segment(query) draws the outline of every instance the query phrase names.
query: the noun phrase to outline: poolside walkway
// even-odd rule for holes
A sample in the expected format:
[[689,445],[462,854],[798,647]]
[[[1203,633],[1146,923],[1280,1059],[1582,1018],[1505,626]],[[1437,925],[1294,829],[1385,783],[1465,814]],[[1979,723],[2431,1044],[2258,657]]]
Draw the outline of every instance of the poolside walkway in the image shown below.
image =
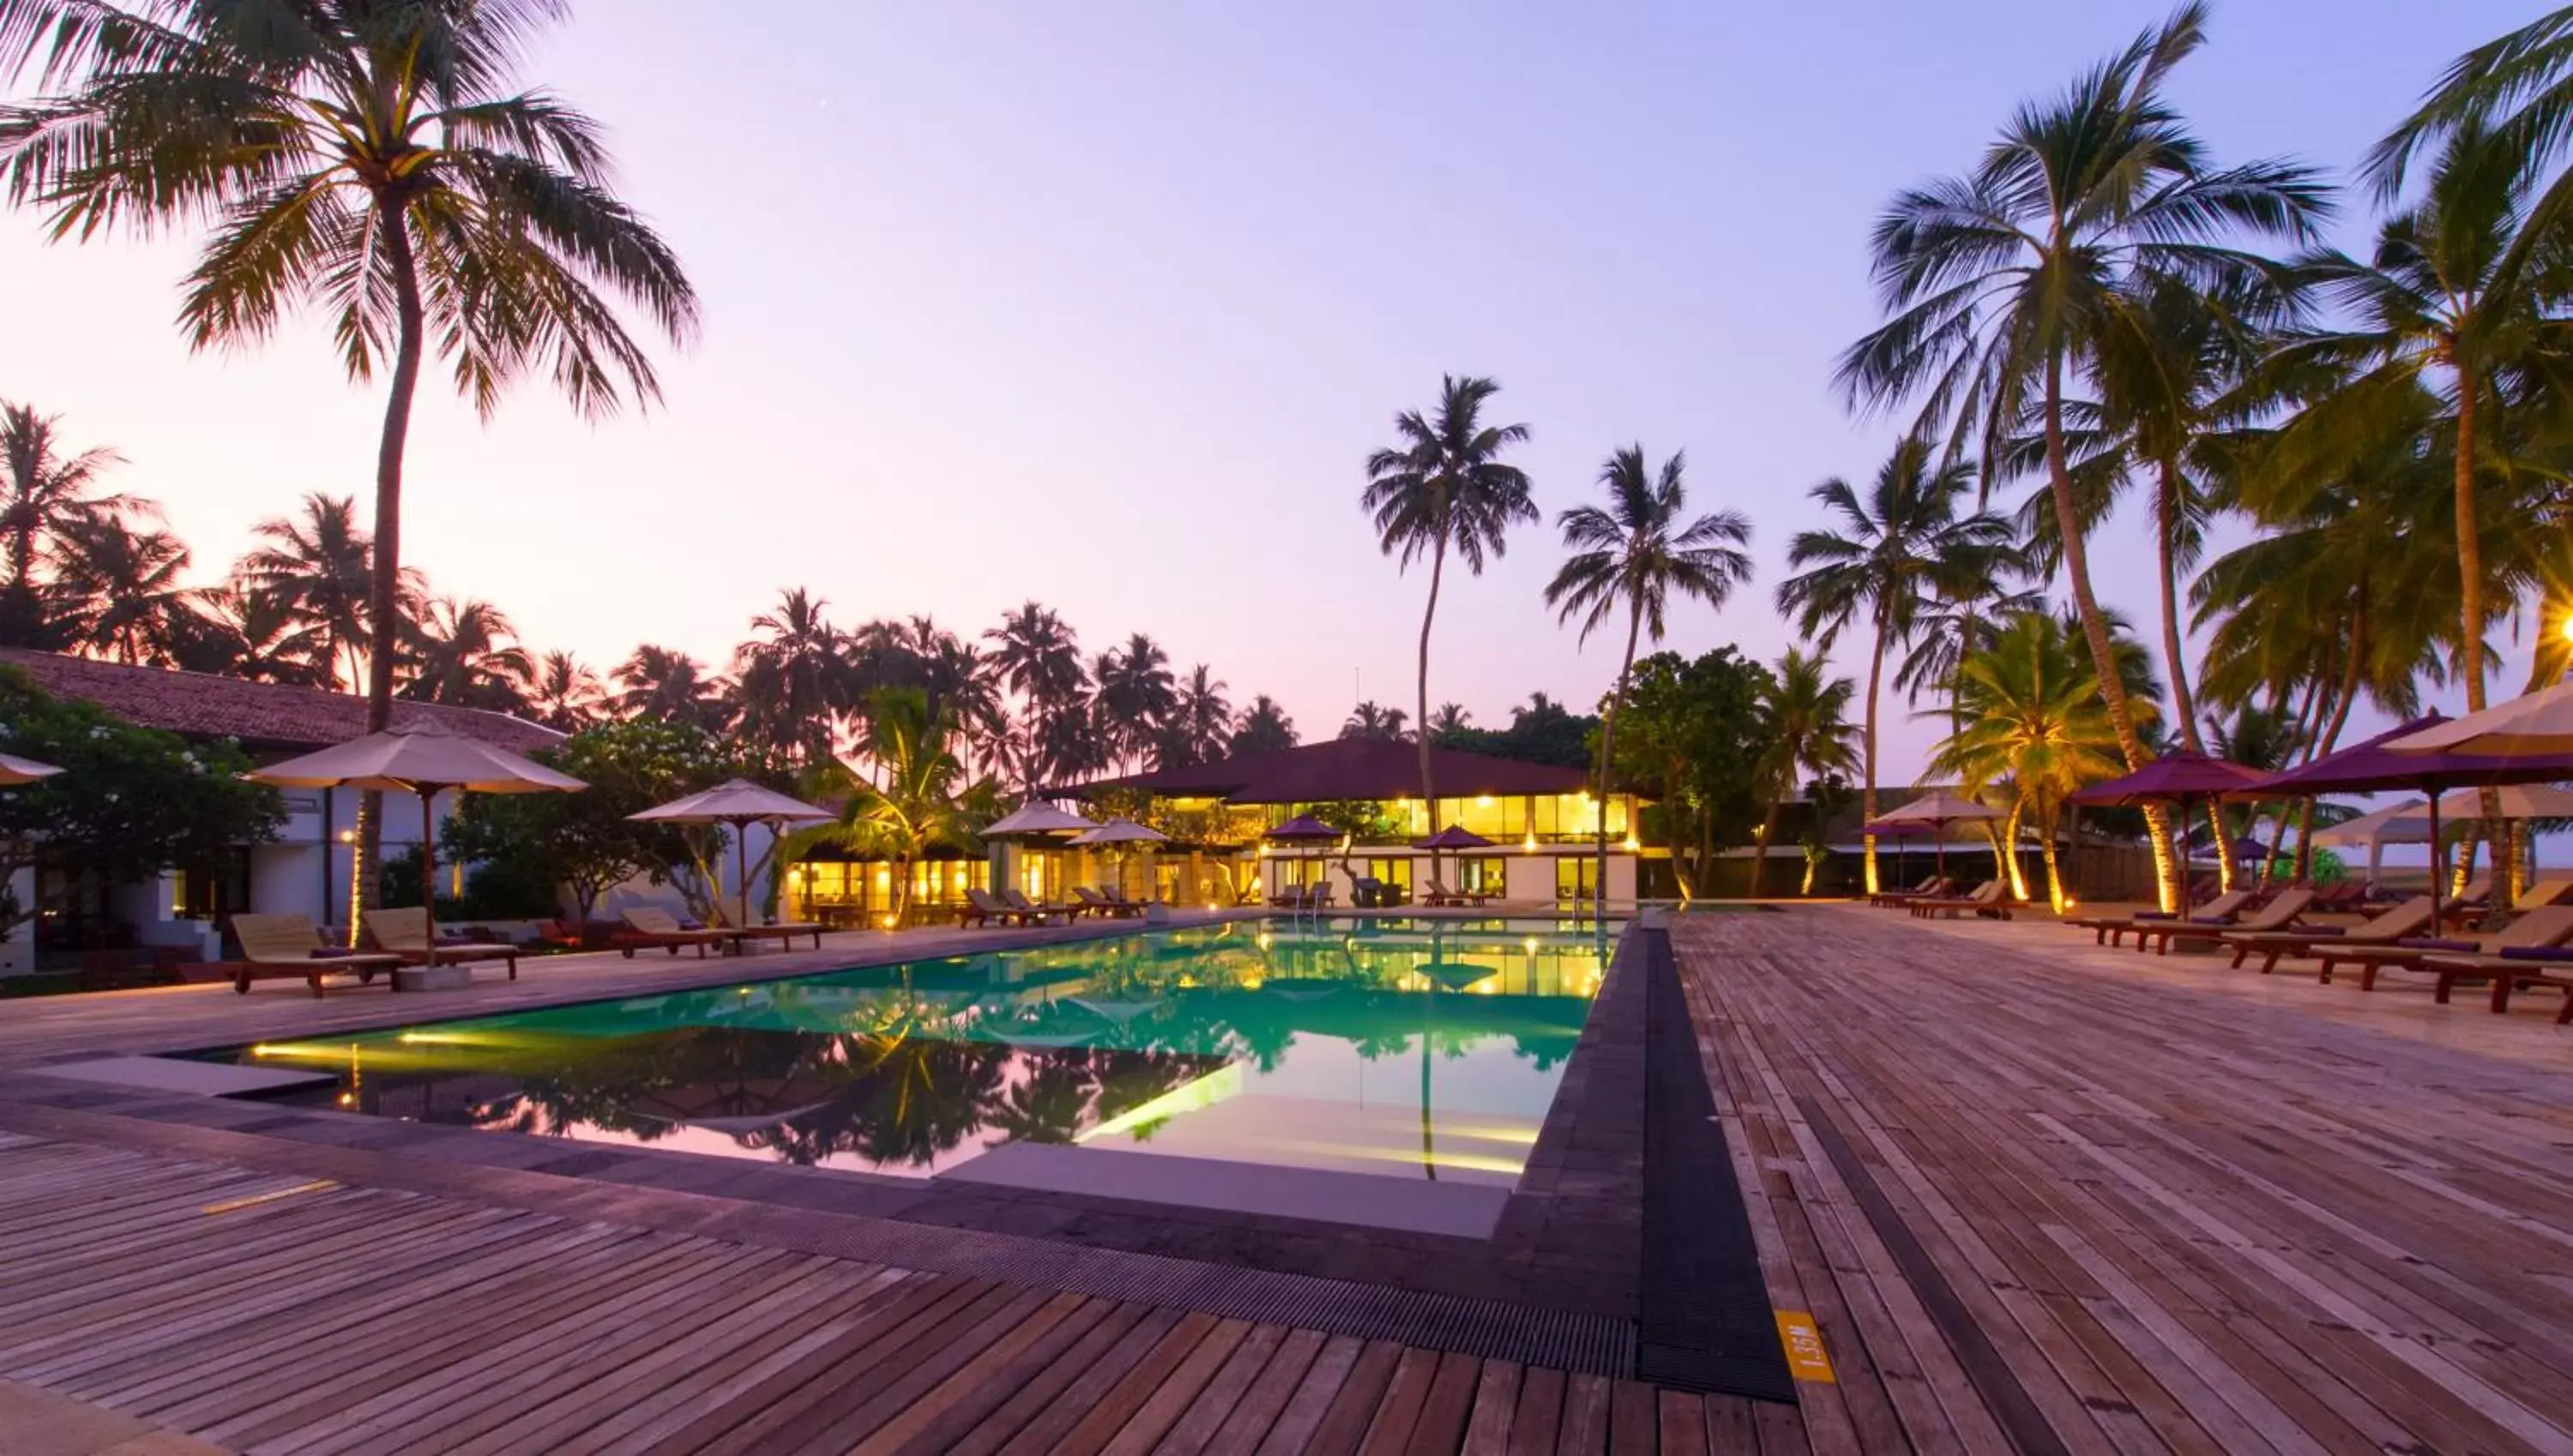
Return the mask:
[[[184,1127],[12,1098],[0,1088],[0,1446],[13,1451],[13,1415],[53,1401],[50,1420],[260,1452],[747,1451],[1922,1452],[2552,1452],[2573,1449],[2573,1034],[2553,1029],[2550,997],[2502,1019],[2469,1004],[2225,971],[2219,958],[2136,958],[2054,925],[1932,926],[1853,908],[1681,918],[1673,938],[1775,1304],[1814,1315],[1835,1383],[1803,1383],[1800,1407],[1712,1397],[1002,1279],[919,1271],[770,1235],[775,1223],[714,1193],[640,1192],[529,1170],[503,1199],[435,1190],[419,1170],[367,1147],[295,1144],[249,1125]],[[315,1002],[175,993],[0,1024],[0,1062],[241,1040],[247,1021],[360,1018],[382,995]],[[636,966],[562,970],[557,993],[622,994]]]

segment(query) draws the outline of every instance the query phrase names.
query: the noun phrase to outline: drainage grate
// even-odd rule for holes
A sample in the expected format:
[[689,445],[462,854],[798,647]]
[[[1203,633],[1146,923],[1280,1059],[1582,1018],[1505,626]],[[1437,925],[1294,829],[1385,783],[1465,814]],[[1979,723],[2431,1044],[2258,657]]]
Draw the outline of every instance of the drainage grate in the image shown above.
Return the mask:
[[1666,932],[1638,932],[1646,953],[1647,1001],[1643,1261],[1639,1292],[1638,1376],[1654,1384],[1787,1402],[1795,1399],[1747,1212],[1709,1088]]

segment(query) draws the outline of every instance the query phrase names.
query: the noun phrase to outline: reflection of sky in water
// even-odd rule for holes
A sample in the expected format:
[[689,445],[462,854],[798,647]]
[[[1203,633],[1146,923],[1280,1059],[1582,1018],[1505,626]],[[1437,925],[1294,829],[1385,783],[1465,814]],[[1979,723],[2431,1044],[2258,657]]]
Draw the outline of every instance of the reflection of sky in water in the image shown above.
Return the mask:
[[1513,1182],[1550,1104],[1602,971],[1601,943],[1538,923],[1288,930],[1275,921],[1049,947],[562,1008],[340,1040],[247,1049],[262,1063],[338,1071],[337,1101],[379,1114],[571,1138],[921,1176],[950,1170],[1004,1141],[1027,1140],[1490,1183]]

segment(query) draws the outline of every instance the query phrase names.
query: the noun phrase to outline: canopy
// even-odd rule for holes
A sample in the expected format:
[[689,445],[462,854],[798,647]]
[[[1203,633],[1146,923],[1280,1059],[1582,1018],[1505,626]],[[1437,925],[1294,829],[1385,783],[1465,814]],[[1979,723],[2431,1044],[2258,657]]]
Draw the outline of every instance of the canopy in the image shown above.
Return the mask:
[[980,836],[986,839],[1084,832],[1101,827],[1091,821],[1042,801],[1032,801],[983,830]]
[[1494,841],[1455,825],[1450,825],[1435,835],[1413,842],[1413,848],[1432,851],[1465,850],[1491,847]]
[[0,754],[0,786],[21,785],[61,773],[61,768],[6,754]]
[[1265,837],[1271,840],[1284,842],[1332,840],[1341,839],[1343,832],[1326,825],[1309,815],[1299,815],[1267,831]]
[[1876,823],[1881,825],[1926,824],[1936,828],[1952,822],[2000,820],[2008,817],[2006,812],[1942,791],[1935,791],[1880,815]]
[[2071,796],[2074,802],[2089,805],[2130,806],[2157,802],[2250,798],[2267,785],[2267,776],[2245,766],[2178,749],[2126,776],[2082,789]]
[[422,891],[429,956],[436,952],[433,801],[437,792],[449,790],[495,793],[523,793],[582,790],[586,784],[520,756],[464,736],[433,720],[423,719],[269,766],[246,775],[249,780],[286,787],[343,787],[417,794],[422,809]]
[[[2503,758],[2565,758],[2573,755],[2573,680],[2396,740],[2387,746],[2393,753],[2408,755],[2461,752]],[[2572,770],[2546,777],[2573,777]]]
[[1075,846],[1092,847],[1126,844],[1168,842],[1170,836],[1128,819],[1117,818],[1077,835],[1067,843]]
[[[754,823],[815,822],[837,817],[830,811],[808,804],[745,779],[735,778],[713,788],[628,816],[632,821],[719,824],[739,827]],[[745,835],[735,833],[739,927],[748,928],[748,869]],[[763,868],[777,850],[773,842],[763,854]]]

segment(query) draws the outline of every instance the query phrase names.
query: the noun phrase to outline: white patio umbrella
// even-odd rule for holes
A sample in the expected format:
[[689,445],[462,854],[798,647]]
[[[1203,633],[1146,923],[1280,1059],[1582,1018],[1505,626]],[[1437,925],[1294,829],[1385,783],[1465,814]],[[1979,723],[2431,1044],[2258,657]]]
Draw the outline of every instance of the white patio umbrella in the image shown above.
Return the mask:
[[2440,752],[2501,758],[2513,758],[2573,754],[2573,680],[2482,711],[2455,718],[2386,744],[2388,750],[2397,754]]
[[430,946],[435,944],[433,799],[443,791],[498,793],[567,792],[586,788],[587,784],[518,755],[461,735],[432,719],[424,719],[255,770],[244,777],[256,782],[295,788],[345,787],[416,794],[422,805],[423,896]]
[[[1087,848],[1112,848],[1130,845],[1168,842],[1169,836],[1128,819],[1116,818],[1076,835],[1066,843],[1072,846]],[[1118,866],[1118,893],[1124,894],[1126,878],[1124,863],[1120,858]]]
[[981,831],[981,838],[1016,838],[1092,831],[1103,827],[1091,821],[1046,802],[1032,801]]
[[[2370,880],[2375,880],[2383,844],[2427,843],[2434,824],[2460,825],[2482,819],[2482,789],[2456,789],[2439,797],[2435,820],[2426,801],[2415,799],[2315,833],[2316,843],[2354,846],[2363,843],[2370,847]],[[2490,791],[2499,796],[2502,820],[2573,819],[2573,790],[2542,784],[2504,786]]]
[[2312,837],[2316,845],[2348,847],[2366,846],[2368,853],[2367,884],[2374,885],[2380,877],[2382,849],[2388,843],[2424,843],[2430,838],[2427,800],[2413,799],[2339,824],[2315,830]]
[[[749,926],[747,891],[746,827],[752,824],[779,826],[792,822],[816,822],[835,818],[832,812],[792,798],[745,779],[735,778],[715,787],[627,817],[633,821],[714,824],[731,827],[736,846],[737,876],[741,929]],[[763,868],[775,852],[775,834],[763,858]]]
[[[2003,820],[2009,816],[2003,811],[1942,791],[1934,791],[1878,816],[1877,824],[1926,824],[1932,828],[1938,847],[1939,872],[1944,878],[1945,828],[1955,822]],[[1996,865],[2006,877],[2010,873],[2007,866]]]
[[0,754],[0,786],[18,786],[62,773],[58,767],[6,754]]

